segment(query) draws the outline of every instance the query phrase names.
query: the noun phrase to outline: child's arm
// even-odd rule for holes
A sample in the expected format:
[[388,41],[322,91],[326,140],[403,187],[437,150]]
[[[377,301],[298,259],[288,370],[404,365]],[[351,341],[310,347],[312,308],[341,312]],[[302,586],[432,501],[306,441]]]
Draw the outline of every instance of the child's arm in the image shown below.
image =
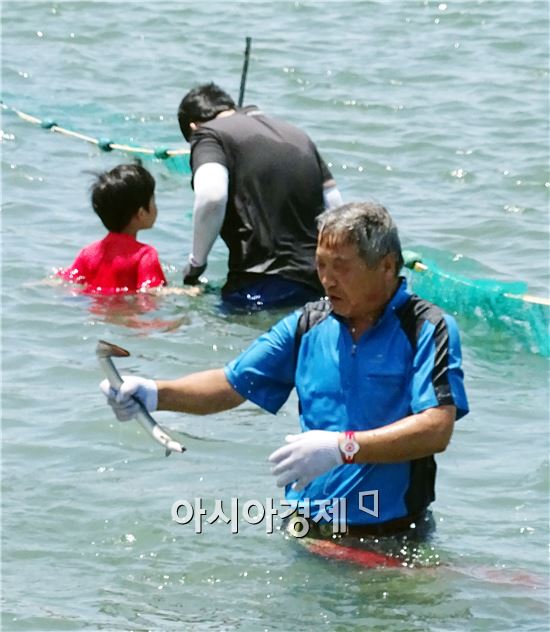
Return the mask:
[[86,248],[83,248],[79,253],[71,266],[64,269],[60,269],[55,272],[56,276],[67,282],[81,284],[85,284],[88,277],[88,268],[87,264],[88,258],[86,254]]
[[138,273],[138,281],[137,286],[140,291],[148,291],[163,295],[178,295],[195,296],[199,295],[202,291],[200,287],[196,286],[185,288],[168,286],[168,283],[162,270],[158,255],[155,249],[151,247],[145,255],[141,258]]
[[60,272],[53,272],[50,276],[37,280],[24,282],[21,287],[28,288],[43,286],[47,286],[52,287],[59,286],[63,283],[63,279],[59,273]]
[[154,288],[158,288],[167,285],[167,281],[161,267],[157,252],[153,247],[148,247],[145,253],[141,256],[137,272],[137,278],[136,287],[138,291],[147,291]]
[[195,297],[203,293],[203,289],[199,286],[182,287],[168,286],[160,286],[153,289],[154,292],[161,295],[184,295],[188,296]]

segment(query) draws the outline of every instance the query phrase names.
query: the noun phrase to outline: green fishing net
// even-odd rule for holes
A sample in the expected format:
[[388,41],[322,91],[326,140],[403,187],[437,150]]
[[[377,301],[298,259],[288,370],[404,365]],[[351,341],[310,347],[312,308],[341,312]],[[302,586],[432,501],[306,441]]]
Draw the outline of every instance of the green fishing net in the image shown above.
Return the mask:
[[173,173],[184,174],[190,174],[191,170],[188,155],[183,155],[181,156],[171,156],[164,160],[163,162],[166,167],[169,171]]
[[191,170],[189,160],[189,155],[177,155],[160,158],[154,155],[137,151],[130,152],[125,152],[129,159],[138,158],[144,162],[153,162],[160,165],[163,165],[166,169],[172,173],[186,175],[191,174]]
[[473,333],[486,339],[496,338],[504,336],[512,338],[522,346],[530,351],[546,356],[550,356],[550,306],[527,301],[521,297],[527,292],[527,284],[522,282],[509,282],[484,278],[474,278],[461,273],[460,262],[440,262],[412,251],[404,251],[405,266],[411,270],[417,260],[428,268],[424,271],[408,271],[407,275],[413,291],[420,296],[438,305],[459,318],[462,328],[466,327]]

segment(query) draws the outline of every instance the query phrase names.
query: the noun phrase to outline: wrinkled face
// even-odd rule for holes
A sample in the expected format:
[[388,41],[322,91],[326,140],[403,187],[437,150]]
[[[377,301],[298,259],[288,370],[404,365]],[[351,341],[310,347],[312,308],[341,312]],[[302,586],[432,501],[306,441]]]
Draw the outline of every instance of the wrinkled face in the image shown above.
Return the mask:
[[386,255],[375,268],[369,268],[359,254],[355,245],[320,236],[316,252],[316,260],[317,272],[326,294],[331,301],[335,313],[352,321],[377,317],[391,297],[398,283],[395,274],[395,259],[393,255]]

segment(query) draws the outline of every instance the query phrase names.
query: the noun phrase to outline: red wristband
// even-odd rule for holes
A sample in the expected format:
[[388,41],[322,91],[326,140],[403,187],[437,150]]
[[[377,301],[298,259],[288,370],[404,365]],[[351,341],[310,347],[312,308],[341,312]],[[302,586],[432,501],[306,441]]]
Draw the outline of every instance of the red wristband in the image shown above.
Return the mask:
[[345,438],[339,442],[339,448],[341,452],[343,459],[344,463],[353,463],[355,455],[359,452],[360,447],[357,441],[355,436],[355,432],[351,431],[345,431]]

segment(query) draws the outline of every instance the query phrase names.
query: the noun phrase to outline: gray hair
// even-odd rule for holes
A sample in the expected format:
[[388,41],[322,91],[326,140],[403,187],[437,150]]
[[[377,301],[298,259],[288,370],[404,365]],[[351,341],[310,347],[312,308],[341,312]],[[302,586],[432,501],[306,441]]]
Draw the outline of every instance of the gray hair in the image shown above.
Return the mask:
[[371,202],[358,203],[354,202],[330,209],[325,211],[317,217],[317,223],[320,241],[327,240],[356,245],[359,254],[370,269],[376,267],[385,256],[390,253],[395,255],[397,265],[396,274],[398,274],[403,264],[403,260],[400,241],[397,228],[391,216],[385,207],[377,203]]

